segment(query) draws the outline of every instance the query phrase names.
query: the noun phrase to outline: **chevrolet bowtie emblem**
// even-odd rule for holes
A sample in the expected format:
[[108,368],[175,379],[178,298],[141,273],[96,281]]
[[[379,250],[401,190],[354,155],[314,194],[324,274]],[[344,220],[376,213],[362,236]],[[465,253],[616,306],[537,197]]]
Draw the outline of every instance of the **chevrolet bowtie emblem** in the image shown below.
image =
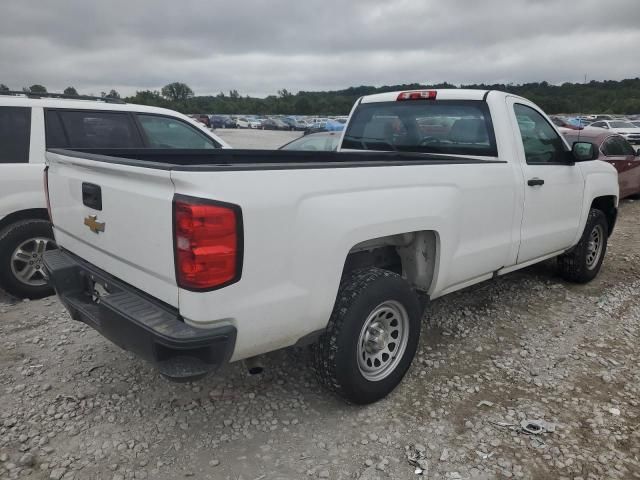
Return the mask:
[[105,231],[105,223],[97,221],[97,215],[90,215],[84,218],[84,225],[88,226],[91,231],[97,234]]

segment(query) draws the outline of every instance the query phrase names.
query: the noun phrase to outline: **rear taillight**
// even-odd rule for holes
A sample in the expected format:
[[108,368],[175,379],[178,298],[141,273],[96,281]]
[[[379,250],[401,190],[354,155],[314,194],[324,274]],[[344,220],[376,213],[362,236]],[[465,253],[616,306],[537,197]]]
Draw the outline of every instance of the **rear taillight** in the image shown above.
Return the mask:
[[174,238],[176,277],[179,288],[198,291],[216,289],[235,282],[240,279],[242,263],[242,217],[240,208],[236,205],[177,195],[174,199]]
[[401,92],[397,97],[397,101],[414,100],[435,100],[437,95],[437,91],[433,90],[425,90],[421,91],[417,91]]
[[50,203],[49,193],[48,182],[48,174],[49,166],[46,166],[44,170],[43,178],[45,195],[47,210],[50,222],[53,223],[51,206]]

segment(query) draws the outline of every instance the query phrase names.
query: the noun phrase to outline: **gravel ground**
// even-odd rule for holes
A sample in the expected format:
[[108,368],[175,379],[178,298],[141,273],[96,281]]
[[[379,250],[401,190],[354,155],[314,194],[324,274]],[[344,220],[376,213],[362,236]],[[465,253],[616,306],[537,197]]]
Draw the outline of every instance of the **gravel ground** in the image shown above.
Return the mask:
[[[367,407],[350,407],[319,388],[305,363],[306,351],[279,351],[265,357],[265,373],[250,377],[242,364],[233,364],[197,383],[175,384],[165,381],[148,364],[117,348],[88,327],[71,320],[56,298],[22,302],[0,294],[0,478],[46,479],[172,479],[181,478],[250,480],[319,478],[342,479],[466,479],[470,478],[585,479],[640,479],[640,297],[640,201],[621,204],[620,219],[599,277],[586,287],[567,284],[556,277],[552,261],[437,299],[426,308],[419,352],[402,385],[386,399]],[[539,434],[526,433],[527,424],[544,428]],[[282,132],[254,132],[275,137]],[[248,134],[231,131],[230,137]]]

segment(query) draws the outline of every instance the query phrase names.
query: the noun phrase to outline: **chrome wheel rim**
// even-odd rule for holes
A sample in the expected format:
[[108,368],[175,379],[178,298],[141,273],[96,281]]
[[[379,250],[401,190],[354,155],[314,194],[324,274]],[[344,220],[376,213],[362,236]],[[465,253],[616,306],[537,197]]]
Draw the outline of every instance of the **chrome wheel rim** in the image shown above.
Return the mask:
[[601,256],[604,242],[604,231],[601,225],[596,225],[591,232],[588,240],[587,247],[587,251],[586,264],[588,269],[593,269],[597,264]]
[[395,369],[401,360],[407,347],[409,330],[409,318],[406,310],[398,301],[386,301],[377,306],[369,315],[364,323],[359,336],[357,347],[357,358],[359,371],[368,381],[379,381],[389,376]]
[[55,248],[55,244],[53,240],[45,237],[35,237],[22,242],[14,251],[11,257],[11,269],[14,276],[23,284],[34,287],[44,286],[47,282],[44,273],[43,258],[44,252]]

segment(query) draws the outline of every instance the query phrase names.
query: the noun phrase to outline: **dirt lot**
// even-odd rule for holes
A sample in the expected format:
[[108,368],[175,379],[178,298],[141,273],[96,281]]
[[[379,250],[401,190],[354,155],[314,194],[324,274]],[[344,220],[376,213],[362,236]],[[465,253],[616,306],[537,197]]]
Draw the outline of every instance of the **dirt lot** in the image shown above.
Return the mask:
[[[427,307],[418,355],[402,385],[389,398],[368,407],[350,407],[319,388],[305,364],[306,351],[280,351],[266,357],[264,374],[250,377],[239,363],[194,384],[171,384],[160,377],[150,366],[109,343],[91,329],[73,321],[55,298],[26,302],[0,296],[0,478],[65,479],[281,479],[323,478],[340,479],[463,479],[472,478],[593,479],[640,478],[640,216],[640,201],[621,204],[620,219],[600,276],[588,286],[567,285],[556,276],[551,261],[436,300]],[[523,420],[535,420],[547,430],[528,435],[520,425]],[[421,476],[412,462],[426,468]]]

